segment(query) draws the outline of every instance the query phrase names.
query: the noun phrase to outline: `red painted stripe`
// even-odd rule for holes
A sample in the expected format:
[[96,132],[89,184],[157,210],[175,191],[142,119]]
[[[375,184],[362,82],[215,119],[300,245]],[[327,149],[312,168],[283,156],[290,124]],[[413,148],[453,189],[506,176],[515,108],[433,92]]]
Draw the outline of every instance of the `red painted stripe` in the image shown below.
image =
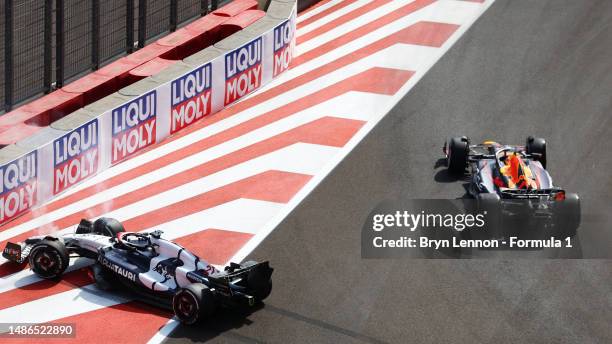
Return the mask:
[[[225,264],[253,235],[248,233],[236,232],[229,230],[207,229],[199,232],[175,239],[174,241],[185,247],[191,252],[203,259],[213,264]],[[91,273],[90,268],[82,268],[63,275],[61,280],[43,280],[8,291],[0,294],[0,310],[8,308],[32,301],[58,294],[72,289],[89,285],[95,282]]]
[[[191,132],[224,119],[287,91],[313,80],[334,70],[343,65],[348,64],[380,50],[380,45],[375,43],[361,49],[355,53],[347,55],[325,66],[321,67],[263,93],[248,99],[218,113],[214,116],[209,117],[161,143],[166,144]],[[84,198],[103,190],[130,180],[139,175],[140,171],[131,170],[105,181],[39,208],[33,212],[29,212],[11,222],[5,229],[10,228],[33,219],[41,213],[47,213]],[[378,26],[366,25],[368,30],[373,30],[387,23],[395,20],[424,7],[434,0],[418,0],[374,22]],[[179,157],[182,153],[175,152],[148,164],[146,170],[150,170],[164,166],[179,159],[173,159],[174,156]],[[349,41],[355,38],[352,32],[340,37]],[[294,62],[293,67],[306,61],[302,58],[301,62]],[[182,152],[188,156],[196,152]],[[357,30],[363,34],[363,27]],[[405,42],[407,43],[418,44],[418,42]],[[318,48],[311,52],[322,50]],[[422,44],[427,44],[426,39]],[[395,35],[385,38],[387,39]]]
[[44,280],[14,289],[0,294],[0,309],[4,309],[28,302],[83,286],[88,285],[94,282],[92,277],[88,272],[90,268],[85,268],[67,273],[59,281],[51,280]]
[[332,0],[321,0],[300,12],[300,16],[301,15],[308,13],[313,10],[325,4],[330,2]]
[[[247,99],[221,111],[213,116],[207,117],[195,124],[181,131],[180,135],[173,136],[160,143],[163,145],[199,129],[206,126],[211,125],[248,109],[254,106],[286,92],[291,89],[329,73],[329,71],[324,72],[325,65],[273,88],[255,95]],[[437,0],[417,0],[395,11],[338,38],[342,40],[343,44],[348,43],[368,33],[417,11],[427,6]],[[296,67],[339,47],[339,45],[328,44],[316,48],[308,52],[308,58],[304,58],[304,54],[297,57],[293,60],[290,68]],[[355,53],[351,53],[344,58],[349,58]],[[417,44],[415,41],[410,44]]]
[[173,241],[186,248],[191,252],[212,264],[220,265],[224,264],[247,242],[252,238],[254,234],[215,229],[208,229],[179,238]]
[[219,188],[172,204],[163,208],[140,215],[123,222],[124,226],[131,231],[140,231],[170,221],[241,198],[247,198],[272,202],[285,203],[310,180],[312,176],[280,171],[268,171],[224,186]]
[[[96,217],[108,212],[171,189],[192,181],[271,152],[298,142],[301,142],[341,147],[357,132],[364,122],[352,120],[327,117],[306,124],[289,131],[211,161],[202,164],[191,169],[149,185],[112,200],[101,203],[91,208],[72,214],[33,231],[29,231],[10,239],[10,241],[19,242],[33,235],[43,233],[76,224],[82,218]],[[130,226],[131,221],[123,223],[128,230],[136,230]],[[6,245],[5,241],[0,245]]]
[[[374,68],[346,79],[320,91],[258,117],[225,131],[202,140],[192,145],[157,159],[103,182],[42,207],[18,220],[23,221],[38,214],[55,210],[111,187],[131,180],[149,171],[155,170],[174,162],[239,136],[305,109],[350,91],[364,90],[384,94],[393,94],[412,76],[412,72],[380,68]],[[101,203],[89,209],[67,216],[37,230],[36,234],[44,233],[56,228],[64,228],[78,222],[81,218],[97,216],[155,194],[172,188],[208,174],[213,173],[274,150],[273,142],[267,140],[259,143],[263,147],[269,146],[267,150],[262,151],[256,155],[252,154],[237,160],[228,160],[227,156],[219,158],[181,173],[170,178],[145,187],[113,200]],[[21,241],[30,236],[34,235],[34,231],[30,231],[11,239],[11,241]],[[330,144],[329,139],[333,139],[336,135],[329,135],[323,140],[319,140],[320,144]],[[311,130],[320,134],[322,130]]]
[[388,14],[374,21],[360,27],[329,42],[298,56],[293,60],[292,65],[294,67],[320,56],[332,50],[336,49],[386,25],[400,19],[425,7],[436,1],[434,0],[415,0],[415,1]]
[[330,22],[319,27],[318,28],[297,37],[297,44],[301,44],[321,35],[329,31],[354,19],[362,16],[367,14],[372,11],[391,2],[390,0],[375,0],[350,12],[335,19]]
[[347,6],[356,2],[358,0],[345,0],[326,9],[302,21],[297,24],[297,28],[299,29],[316,21],[322,18]]
[[[13,274],[22,270],[28,267],[27,263],[19,264],[14,263],[9,261],[3,262],[5,263],[0,264],[0,278]],[[0,249],[4,249],[4,242],[3,244],[0,248]]]
[[[76,337],[67,341],[74,341],[92,343],[104,343],[139,342],[155,333],[165,324],[172,314],[151,306],[137,302],[129,302],[56,320],[50,323],[73,323],[77,326]],[[174,240],[179,244],[187,248],[200,257],[213,264],[224,264],[251,238],[253,234],[214,229],[208,229]],[[87,272],[87,268],[66,274],[60,282],[48,281],[41,281],[19,289],[0,294],[0,310],[82,286],[90,284],[94,281]],[[58,342],[67,342],[65,338]]]
[[[76,315],[56,320],[49,323],[72,323],[76,325],[75,338],[45,338],[44,343],[98,343],[102,344],[111,343],[141,343],[150,338],[152,333],[156,333],[168,320],[172,315],[171,313],[149,305],[134,301]],[[2,338],[2,343],[41,343],[41,339],[27,338],[14,339],[9,338]]]
[[[293,79],[287,81],[280,85],[264,91],[230,107],[212,116],[206,118],[192,126],[182,131],[180,135],[186,135],[201,128],[218,122],[282,94],[290,90],[321,77],[335,70],[341,66],[345,66],[362,58],[373,54],[381,49],[378,41],[336,60]],[[349,33],[339,38],[346,43],[358,38],[395,20],[401,18],[426,6],[436,0],[418,0],[413,3],[397,10],[397,12],[403,14],[396,18],[395,12],[382,18],[375,22],[376,25],[368,25],[367,30],[358,29],[360,34],[356,35]],[[298,66],[312,59],[322,55],[338,47],[336,46],[329,48],[329,45],[326,49],[316,48],[308,52],[309,56],[305,58],[300,55],[292,62],[291,68]],[[174,136],[164,141],[162,145],[170,142],[182,136]],[[420,39],[415,42],[405,42],[411,44],[416,44],[424,39]],[[385,40],[395,35],[398,33],[388,36]],[[412,26],[406,29],[409,30]]]

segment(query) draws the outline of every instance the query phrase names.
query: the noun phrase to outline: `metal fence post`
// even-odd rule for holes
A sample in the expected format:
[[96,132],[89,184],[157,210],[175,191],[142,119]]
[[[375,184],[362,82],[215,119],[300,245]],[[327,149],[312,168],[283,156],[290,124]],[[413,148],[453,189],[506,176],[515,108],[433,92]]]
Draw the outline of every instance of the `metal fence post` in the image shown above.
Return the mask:
[[5,37],[5,57],[5,67],[5,102],[4,106],[6,111],[11,110],[13,102],[13,86],[14,82],[13,77],[13,0],[5,0]]
[[208,14],[209,8],[209,1],[207,0],[201,0],[201,16],[206,16],[204,15]]
[[100,0],[92,0],[92,7],[91,12],[92,16],[91,20],[92,24],[91,37],[91,68],[96,71],[99,67],[100,59],[99,47],[100,33]]
[[146,16],[147,10],[147,0],[139,0],[139,4],[138,25],[138,47],[142,49],[145,45],[146,39],[146,30],[147,20]]
[[170,3],[170,23],[169,28],[170,32],[172,32],[176,31],[177,27],[178,19],[178,1],[176,0],[171,0]]
[[134,0],[126,0],[126,53],[132,53],[134,48]]
[[50,93],[52,89],[52,37],[53,25],[52,20],[53,0],[45,0],[44,17],[44,69],[44,93]]
[[65,48],[64,35],[64,0],[56,0],[56,88],[60,88],[63,86],[64,76]]

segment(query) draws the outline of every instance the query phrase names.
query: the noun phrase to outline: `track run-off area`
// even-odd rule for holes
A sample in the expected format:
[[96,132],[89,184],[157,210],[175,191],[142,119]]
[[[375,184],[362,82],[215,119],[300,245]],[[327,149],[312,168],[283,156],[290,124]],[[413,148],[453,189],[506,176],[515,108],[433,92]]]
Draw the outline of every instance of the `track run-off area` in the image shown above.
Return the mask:
[[[32,211],[0,228],[0,244],[3,248],[7,241],[21,241],[32,235],[73,231],[81,218],[113,217],[123,222],[128,231],[162,230],[164,235],[218,266],[245,259],[303,199],[313,190],[404,96],[487,9],[494,1],[424,0],[326,0],[298,16],[297,44],[292,67],[275,81],[230,108],[202,120],[188,129],[75,187],[51,202]],[[76,327],[75,343],[161,342],[178,326],[170,313],[144,305],[122,294],[108,293],[96,288],[88,268],[92,261],[82,258],[74,262],[61,281],[40,280],[26,267],[17,267],[2,260],[0,267],[0,323],[74,323]]]

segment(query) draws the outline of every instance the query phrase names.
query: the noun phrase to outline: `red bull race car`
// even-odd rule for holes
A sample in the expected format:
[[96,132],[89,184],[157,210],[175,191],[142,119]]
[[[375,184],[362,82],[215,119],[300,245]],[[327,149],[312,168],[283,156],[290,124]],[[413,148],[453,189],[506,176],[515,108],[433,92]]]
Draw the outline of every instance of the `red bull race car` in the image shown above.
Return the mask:
[[468,194],[476,199],[477,208],[487,211],[494,224],[497,229],[502,229],[506,220],[519,220],[536,225],[527,227],[551,230],[556,236],[573,237],[580,223],[580,197],[574,193],[567,193],[564,189],[554,186],[552,178],[546,169],[546,141],[541,138],[528,137],[524,145],[505,145],[492,141],[487,141],[473,145],[466,136],[452,138],[444,143],[443,151],[446,156],[446,164],[450,173],[459,176],[469,175]]
[[35,274],[44,279],[59,279],[70,263],[70,257],[84,257],[94,259],[95,263],[92,267],[97,286],[105,290],[121,287],[135,293],[142,301],[172,310],[182,323],[190,325],[210,316],[217,307],[253,306],[262,301],[270,294],[272,286],[271,276],[273,271],[268,262],[259,262],[250,261],[240,264],[232,263],[221,271],[174,242],[163,239],[161,231],[143,232],[125,232],[122,224],[117,220],[108,218],[100,218],[93,222],[83,219],[74,233],[31,237],[21,243],[7,243],[2,255],[10,261],[17,263],[28,263]]

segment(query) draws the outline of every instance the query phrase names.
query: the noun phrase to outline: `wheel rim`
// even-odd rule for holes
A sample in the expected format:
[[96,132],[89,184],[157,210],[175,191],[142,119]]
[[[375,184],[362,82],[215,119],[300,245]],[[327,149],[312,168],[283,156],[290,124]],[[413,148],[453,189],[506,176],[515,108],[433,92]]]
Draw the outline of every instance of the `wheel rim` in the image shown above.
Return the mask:
[[52,257],[48,254],[48,252],[43,251],[37,255],[35,260],[39,268],[43,269],[42,270],[47,272],[51,270],[56,264],[56,263]]
[[179,318],[187,320],[192,320],[195,316],[197,312],[197,301],[191,293],[187,292],[181,292],[177,297],[175,311],[179,317]]

